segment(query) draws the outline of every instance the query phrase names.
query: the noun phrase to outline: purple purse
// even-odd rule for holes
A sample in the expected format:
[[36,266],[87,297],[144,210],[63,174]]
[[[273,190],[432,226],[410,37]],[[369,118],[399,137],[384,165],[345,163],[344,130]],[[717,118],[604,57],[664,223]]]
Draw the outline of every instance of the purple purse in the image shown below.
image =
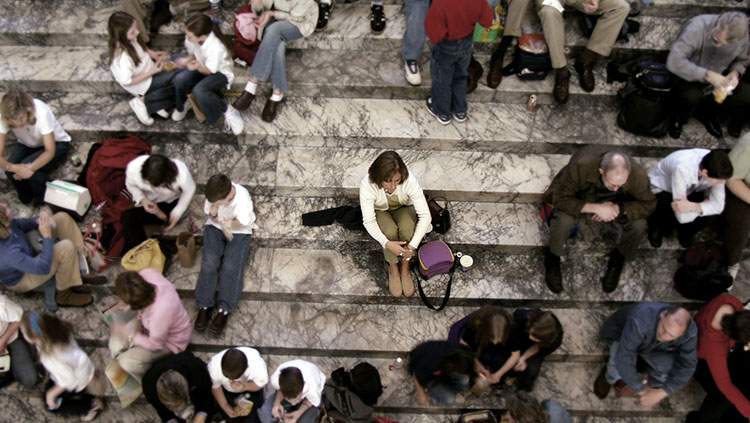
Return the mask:
[[[420,247],[417,254],[417,267],[422,278],[417,279],[417,285],[420,296],[427,307],[436,311],[440,311],[446,306],[449,299],[455,265],[455,258],[449,246],[445,243],[441,241],[435,241],[424,244]],[[424,293],[421,282],[421,279],[427,280],[433,276],[446,273],[450,275],[444,298],[440,306],[436,307],[432,305]]]

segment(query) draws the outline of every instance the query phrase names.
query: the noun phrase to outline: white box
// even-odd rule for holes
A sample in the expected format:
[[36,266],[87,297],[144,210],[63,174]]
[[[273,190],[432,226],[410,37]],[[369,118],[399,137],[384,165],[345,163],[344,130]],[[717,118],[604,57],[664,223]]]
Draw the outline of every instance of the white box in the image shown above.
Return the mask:
[[88,188],[60,180],[55,180],[48,183],[47,181],[44,199],[46,203],[74,212],[81,216],[85,214],[91,203],[91,196]]

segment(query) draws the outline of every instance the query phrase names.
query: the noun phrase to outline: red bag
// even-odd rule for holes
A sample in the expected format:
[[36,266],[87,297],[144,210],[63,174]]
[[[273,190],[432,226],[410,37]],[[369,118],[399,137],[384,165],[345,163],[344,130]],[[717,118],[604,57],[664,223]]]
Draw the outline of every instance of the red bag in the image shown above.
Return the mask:
[[[250,40],[243,37],[239,27],[239,19],[236,17],[234,21],[234,32],[235,36],[232,42],[232,47],[236,57],[246,62],[249,67],[252,64],[257,53],[260,43],[259,39]],[[247,4],[239,9],[236,14],[236,16],[243,14],[254,14],[251,5]]]

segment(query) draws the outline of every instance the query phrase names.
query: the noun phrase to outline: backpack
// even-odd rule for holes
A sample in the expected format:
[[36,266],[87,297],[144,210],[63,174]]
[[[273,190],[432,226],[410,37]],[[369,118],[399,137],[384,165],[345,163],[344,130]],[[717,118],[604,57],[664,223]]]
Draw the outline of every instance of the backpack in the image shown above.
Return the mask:
[[519,38],[513,62],[505,68],[514,67],[514,73],[522,80],[541,80],[545,79],[551,67],[551,60],[547,46],[543,34],[537,34],[525,33]]
[[334,382],[351,390],[359,396],[364,403],[370,406],[374,406],[383,392],[381,380],[378,370],[374,366],[367,362],[361,362],[354,366],[350,371],[346,371],[343,367],[336,370],[331,374],[331,378]]
[[690,245],[683,259],[683,264],[674,274],[675,289],[686,298],[707,301],[725,292],[733,283],[733,278],[728,272],[726,266],[721,265],[722,256],[720,247],[712,241],[697,241]]
[[660,138],[666,135],[668,129],[670,110],[669,98],[670,86],[670,77],[665,65],[659,62],[643,61],[638,64],[638,72],[634,78],[629,79],[628,84],[617,93],[622,99],[622,105],[617,117],[617,123],[620,128],[634,134],[649,137]]
[[641,62],[648,62],[666,63],[667,53],[647,54],[637,52],[633,52],[609,61],[607,65],[607,72],[606,77],[607,83],[620,82],[626,82],[631,78],[635,78],[637,74],[641,71]]
[[[578,11],[577,18],[579,27],[585,38],[590,38],[592,34],[600,16],[598,15],[591,15]],[[623,24],[618,34],[617,41],[629,42],[628,34],[637,33],[640,29],[640,23],[631,19],[626,19]]]
[[[449,299],[452,283],[457,261],[449,246],[445,243],[441,241],[433,241],[425,244],[420,247],[416,255],[416,260],[412,260],[412,267],[418,268],[417,288],[423,303],[429,308],[435,311],[440,311],[446,306]],[[438,307],[433,306],[425,294],[422,285],[422,279],[427,280],[439,274],[448,274],[450,275],[442,302]]]
[[118,257],[122,255],[125,240],[122,233],[123,229],[120,219],[122,213],[133,206],[132,200],[125,187],[125,173],[127,165],[130,161],[137,157],[151,152],[150,145],[145,141],[132,134],[128,134],[123,138],[109,139],[96,144],[96,149],[92,146],[93,153],[89,153],[85,167],[85,179],[78,179],[89,189],[92,199],[92,204],[98,205],[105,204],[101,209],[103,230],[102,241],[104,245],[106,255],[110,257]]
[[260,45],[260,41],[257,37],[258,30],[256,21],[258,17],[252,9],[252,5],[248,4],[237,10],[234,22],[234,38],[232,42],[232,47],[235,57],[240,59],[247,63],[247,66],[252,65]]
[[373,408],[383,391],[379,373],[375,367],[366,362],[360,362],[349,372],[342,367],[336,370],[331,374],[331,378],[325,383],[323,400],[325,407],[327,423],[370,423],[373,417]]

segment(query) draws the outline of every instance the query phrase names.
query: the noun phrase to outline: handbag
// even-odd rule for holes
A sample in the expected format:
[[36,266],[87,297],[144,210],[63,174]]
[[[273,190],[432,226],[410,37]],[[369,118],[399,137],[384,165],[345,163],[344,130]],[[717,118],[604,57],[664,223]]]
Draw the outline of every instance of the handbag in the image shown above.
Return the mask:
[[195,238],[192,232],[185,231],[179,234],[176,241],[179,261],[182,267],[189,268],[194,267],[196,256],[196,251]]
[[157,239],[150,238],[128,251],[123,257],[121,261],[122,266],[127,270],[134,271],[139,271],[148,268],[152,268],[157,270],[162,274],[165,262],[165,257],[160,248]]
[[[430,197],[427,201],[428,206],[431,216],[433,230],[441,234],[445,234],[451,227],[450,213],[448,209],[449,203],[447,199],[441,195],[437,197]],[[445,202],[445,207],[442,207],[437,200],[441,200]]]
[[503,7],[500,1],[490,0],[487,2],[493,11],[493,20],[491,26],[486,28],[477,23],[474,30],[473,37],[474,42],[493,42],[502,36],[505,21],[505,17],[507,14],[507,9]]
[[102,220],[97,220],[92,222],[91,222],[86,232],[83,237],[85,249],[89,264],[96,272],[101,272],[112,263],[113,260],[105,255],[105,250],[100,242],[102,235],[101,231],[102,225]]
[[[420,247],[417,253],[417,260],[413,261],[418,269],[421,278],[417,278],[417,285],[420,296],[424,304],[429,308],[435,311],[441,311],[447,304],[449,299],[456,262],[455,258],[449,246],[445,243],[441,241],[435,241],[424,244]],[[422,279],[427,280],[439,274],[448,274],[450,275],[443,300],[439,306],[435,307],[426,296],[422,287]]]

